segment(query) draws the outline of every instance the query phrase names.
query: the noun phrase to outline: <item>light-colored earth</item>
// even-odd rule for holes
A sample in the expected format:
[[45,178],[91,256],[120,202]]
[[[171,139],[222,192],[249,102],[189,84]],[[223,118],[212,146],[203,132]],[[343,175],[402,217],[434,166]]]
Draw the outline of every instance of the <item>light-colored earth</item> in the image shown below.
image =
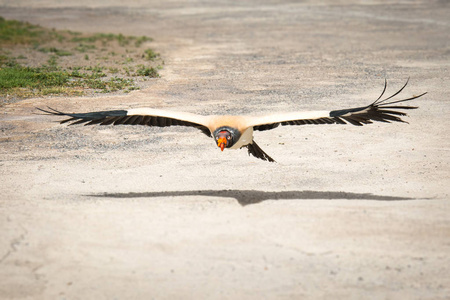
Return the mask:
[[[450,5],[448,1],[333,1],[327,2],[255,1],[127,1],[58,1],[0,0],[0,15],[53,28],[87,32],[107,32],[151,36],[156,40],[150,44],[166,61],[161,76],[146,89],[123,95],[70,98],[59,97],[27,100],[1,107],[0,131],[0,299],[450,299],[450,61]],[[91,127],[58,125],[56,117],[35,115],[35,107],[51,106],[65,111],[87,111],[147,106],[206,114],[260,114],[276,111],[337,109],[364,105],[377,98],[383,87],[384,78],[389,79],[388,93],[393,93],[410,77],[410,83],[402,94],[406,98],[426,91],[430,93],[414,102],[421,108],[411,111],[406,124],[375,124],[367,126],[314,126],[284,127],[255,134],[255,140],[278,163],[268,163],[248,156],[246,150],[220,151],[211,140],[193,128]]]

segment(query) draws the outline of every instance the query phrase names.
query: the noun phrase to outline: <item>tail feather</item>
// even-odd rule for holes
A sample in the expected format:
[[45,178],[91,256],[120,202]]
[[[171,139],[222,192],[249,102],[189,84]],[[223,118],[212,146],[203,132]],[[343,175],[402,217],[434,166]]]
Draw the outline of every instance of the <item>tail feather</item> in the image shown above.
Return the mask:
[[245,146],[243,147],[247,147],[249,155],[252,155],[257,158],[264,160],[264,161],[275,162],[275,160],[273,159],[267,154],[253,141],[252,143]]

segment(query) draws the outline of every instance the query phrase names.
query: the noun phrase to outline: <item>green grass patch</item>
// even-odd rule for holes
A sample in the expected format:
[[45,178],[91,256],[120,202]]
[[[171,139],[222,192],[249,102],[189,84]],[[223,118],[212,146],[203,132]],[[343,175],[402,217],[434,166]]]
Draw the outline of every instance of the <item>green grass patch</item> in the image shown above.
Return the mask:
[[42,28],[38,26],[30,24],[26,22],[22,22],[14,20],[6,20],[2,17],[0,17],[0,40],[2,44],[13,44],[11,45],[20,44],[28,44],[35,43],[42,40],[47,38],[47,36]]
[[92,44],[89,44],[79,43],[74,49],[79,52],[84,53],[97,48],[96,47],[96,46]]
[[17,67],[5,68],[0,69],[0,89],[22,88],[41,89],[47,87],[52,87],[65,85],[69,79],[69,75],[65,72],[58,72],[46,71],[45,69],[16,66]]
[[154,39],[145,36],[140,36],[142,37],[138,37],[135,41],[135,45],[136,47],[140,47],[143,43],[148,42],[154,41],[152,40]]
[[151,67],[147,67],[142,65],[141,66],[140,65],[136,71],[135,76],[139,76],[154,77],[159,77],[158,72],[155,68]]
[[[121,34],[103,33],[87,34],[65,30],[61,31],[50,29],[25,22],[0,18],[0,104],[18,100],[24,98],[51,95],[69,95],[74,96],[90,94],[100,92],[115,92],[119,91],[128,92],[139,88],[138,84],[144,87],[146,79],[159,77],[158,71],[164,63],[161,59],[159,53],[145,46],[153,40],[145,36],[128,36]],[[145,80],[136,80],[142,76]]]
[[39,48],[38,51],[45,53],[53,53],[58,56],[68,56],[72,55],[72,53],[68,51],[55,48],[56,47],[48,47],[44,48]]
[[143,58],[147,60],[153,61],[157,58],[159,57],[159,53],[154,52],[152,49],[146,49],[144,52]]

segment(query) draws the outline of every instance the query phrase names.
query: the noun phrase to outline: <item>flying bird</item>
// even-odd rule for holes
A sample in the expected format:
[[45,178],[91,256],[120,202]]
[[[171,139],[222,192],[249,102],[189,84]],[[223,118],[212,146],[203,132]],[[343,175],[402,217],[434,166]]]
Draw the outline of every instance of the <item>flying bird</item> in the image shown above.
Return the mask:
[[385,80],[383,92],[376,100],[367,106],[327,111],[305,111],[281,113],[257,116],[210,115],[206,116],[191,113],[147,108],[137,108],[125,110],[115,110],[80,113],[65,113],[49,107],[46,109],[36,108],[47,114],[70,117],[60,122],[72,125],[80,124],[91,125],[141,125],[161,127],[174,126],[185,126],[197,128],[206,135],[213,138],[216,144],[222,151],[226,148],[231,149],[247,148],[249,155],[270,162],[275,161],[257,145],[253,138],[253,131],[264,131],[287,125],[330,124],[350,124],[358,126],[369,124],[373,121],[386,122],[404,122],[400,116],[406,116],[405,110],[415,109],[418,107],[398,105],[400,103],[417,99],[427,93],[400,100],[393,100],[408,84],[409,78],[401,89],[389,97],[382,99],[387,87],[387,81]]

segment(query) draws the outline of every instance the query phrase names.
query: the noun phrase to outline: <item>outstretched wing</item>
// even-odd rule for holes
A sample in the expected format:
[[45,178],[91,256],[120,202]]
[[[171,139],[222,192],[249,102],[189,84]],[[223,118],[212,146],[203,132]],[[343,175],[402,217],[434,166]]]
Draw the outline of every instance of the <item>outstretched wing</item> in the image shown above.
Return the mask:
[[350,124],[360,126],[373,123],[372,121],[387,122],[405,122],[400,118],[407,115],[402,110],[416,109],[418,107],[398,105],[396,104],[413,100],[427,94],[425,93],[405,99],[392,101],[388,101],[400,93],[408,84],[409,78],[402,88],[391,96],[384,99],[380,100],[386,91],[387,85],[386,79],[383,91],[376,101],[367,106],[347,109],[328,111],[315,111],[297,112],[282,114],[276,114],[259,117],[255,117],[248,123],[256,130],[263,131],[273,129],[279,126],[292,125],[323,124]]
[[141,108],[126,110],[119,110],[103,111],[83,113],[64,113],[49,107],[48,109],[36,108],[39,110],[48,114],[63,116],[67,116],[68,118],[60,122],[61,124],[66,123],[70,125],[82,124],[89,125],[141,125],[161,127],[172,126],[184,126],[193,127],[199,129],[208,136],[211,136],[211,133],[207,126],[207,117],[191,113],[170,111],[147,108]]

